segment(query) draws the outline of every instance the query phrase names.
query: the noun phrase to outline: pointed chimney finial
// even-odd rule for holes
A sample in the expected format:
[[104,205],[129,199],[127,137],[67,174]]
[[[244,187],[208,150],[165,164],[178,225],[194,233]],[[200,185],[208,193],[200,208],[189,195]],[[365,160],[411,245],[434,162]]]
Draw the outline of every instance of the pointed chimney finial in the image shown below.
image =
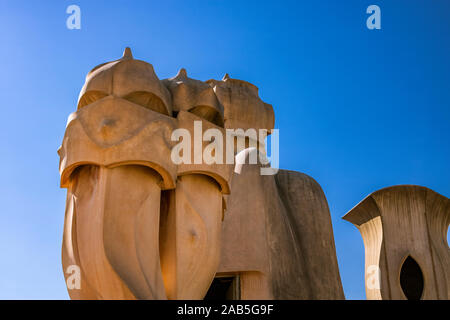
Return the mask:
[[130,48],[128,47],[126,47],[123,54],[122,59],[133,59],[133,56]]
[[178,72],[176,76],[178,78],[187,78],[187,72],[185,68],[181,68]]

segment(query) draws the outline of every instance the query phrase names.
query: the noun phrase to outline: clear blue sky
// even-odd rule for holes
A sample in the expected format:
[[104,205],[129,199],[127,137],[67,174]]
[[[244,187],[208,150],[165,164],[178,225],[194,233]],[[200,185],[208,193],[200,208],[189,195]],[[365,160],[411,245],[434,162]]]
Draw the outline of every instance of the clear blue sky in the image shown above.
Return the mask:
[[[0,97],[2,114],[0,128],[1,146],[0,169],[0,299],[67,299],[60,258],[66,189],[59,189],[58,158],[56,151],[62,140],[67,117],[76,107],[76,100],[87,72],[97,64],[119,58],[126,46],[131,46],[135,57],[152,63],[160,79],[174,76],[181,67],[187,68],[189,76],[203,80],[220,79],[227,72],[232,77],[246,80],[258,86],[263,99],[275,107],[276,127],[280,129],[281,167],[309,174],[321,184],[329,202],[342,281],[347,299],[364,299],[364,250],[361,236],[355,227],[340,218],[368,194],[383,187],[398,184],[424,185],[448,197],[450,193],[450,17],[450,0],[344,1],[118,1],[2,1],[0,5]],[[371,31],[366,28],[366,7],[371,4],[380,5],[382,15],[382,29]],[[67,30],[65,9],[71,4],[80,5],[82,15],[81,30]]]

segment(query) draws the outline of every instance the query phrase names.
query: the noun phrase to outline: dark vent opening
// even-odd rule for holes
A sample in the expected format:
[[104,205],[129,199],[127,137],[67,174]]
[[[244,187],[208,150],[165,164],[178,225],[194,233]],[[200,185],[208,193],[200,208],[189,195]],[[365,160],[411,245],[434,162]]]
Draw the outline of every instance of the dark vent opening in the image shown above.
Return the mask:
[[409,256],[405,261],[402,266],[400,276],[400,281],[401,287],[405,295],[408,300],[420,300],[422,296],[424,285],[424,281],[422,272],[419,265],[417,263],[413,258]]
[[236,300],[240,299],[239,294],[239,277],[216,277],[213,281],[204,299],[205,300],[213,301],[228,300]]

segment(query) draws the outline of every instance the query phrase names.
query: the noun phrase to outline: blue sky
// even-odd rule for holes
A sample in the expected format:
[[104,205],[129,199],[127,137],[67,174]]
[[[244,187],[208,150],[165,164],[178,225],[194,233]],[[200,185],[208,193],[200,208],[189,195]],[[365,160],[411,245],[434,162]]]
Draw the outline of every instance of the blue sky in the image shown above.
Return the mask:
[[[203,80],[220,79],[227,72],[232,77],[246,80],[258,86],[263,100],[273,105],[280,134],[280,164],[282,168],[304,172],[315,178],[322,186],[330,206],[342,282],[347,299],[364,299],[364,250],[361,236],[355,227],[340,218],[368,194],[383,187],[398,184],[424,185],[448,197],[450,193],[450,42],[450,0],[344,1],[77,1],[1,1],[0,5],[0,96],[2,115],[0,122],[1,153],[0,162],[0,299],[67,299],[60,258],[66,190],[59,188],[58,157],[56,151],[62,140],[67,117],[76,107],[77,98],[87,72],[97,64],[119,58],[125,46],[131,46],[135,58],[150,62],[161,79],[174,76],[181,67],[186,68],[190,77]],[[381,30],[367,30],[365,9],[373,3],[381,7]],[[81,7],[81,30],[68,30],[66,9],[72,3]]]

